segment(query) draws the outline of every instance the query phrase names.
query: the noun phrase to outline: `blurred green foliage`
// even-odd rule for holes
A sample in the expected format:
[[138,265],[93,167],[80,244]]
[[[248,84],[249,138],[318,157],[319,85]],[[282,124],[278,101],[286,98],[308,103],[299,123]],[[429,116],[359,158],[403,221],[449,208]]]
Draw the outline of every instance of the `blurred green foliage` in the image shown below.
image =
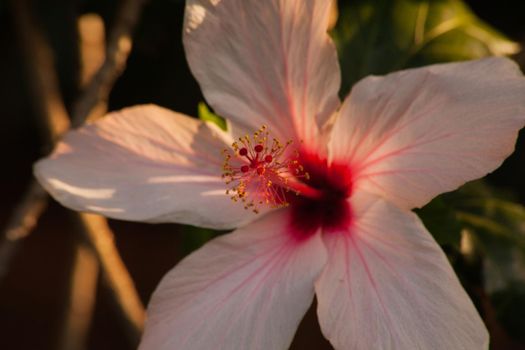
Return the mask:
[[449,195],[449,202],[456,212],[456,217],[462,226],[474,234],[476,249],[484,261],[485,283],[485,288],[488,292],[492,292],[510,287],[525,281],[525,207],[513,201],[513,196],[494,189],[481,181],[477,181],[464,186],[457,191]]
[[468,229],[476,233],[478,246],[483,254],[490,254],[496,244],[510,245],[521,250],[525,253],[525,207],[513,201],[513,196],[492,188],[484,180],[477,180],[466,184],[456,191],[444,194],[437,197],[424,207],[416,211],[427,227],[431,231],[438,242],[443,245],[450,244],[459,249],[462,229]]
[[354,1],[339,1],[339,17],[336,27],[331,31],[338,50],[343,77],[341,94],[346,95],[354,83],[365,76],[372,74],[383,74],[401,69],[436,63],[473,59],[493,55],[502,55],[515,53],[518,49],[518,45],[509,40],[475,16],[463,2],[458,0],[356,0]]

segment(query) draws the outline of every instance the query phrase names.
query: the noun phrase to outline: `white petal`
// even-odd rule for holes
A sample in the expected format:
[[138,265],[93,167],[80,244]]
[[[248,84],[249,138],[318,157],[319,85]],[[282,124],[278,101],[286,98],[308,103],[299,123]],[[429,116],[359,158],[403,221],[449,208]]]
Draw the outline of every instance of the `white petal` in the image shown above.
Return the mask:
[[255,130],[264,124],[280,138],[296,137],[310,141],[317,134],[317,128],[331,116],[339,104],[338,91],[340,84],[340,72],[335,48],[327,33],[327,29],[332,0],[271,0],[267,1],[253,0],[188,0],[186,7],[184,41],[189,64],[202,89],[207,100],[219,114],[240,123],[244,123],[247,129]]
[[403,211],[376,196],[361,193],[354,195],[351,201],[355,224],[348,231],[326,235],[329,259],[326,267],[316,284],[316,291],[318,302],[318,313],[322,331],[336,349],[366,350],[371,349],[430,349],[434,350],[465,349],[488,349],[488,333],[474,306],[460,284],[443,252],[413,213]]
[[286,231],[288,219],[286,209],[269,214],[260,220],[232,233],[215,239],[185,259],[164,277],[150,301],[146,326],[140,349],[154,350],[207,350],[212,349],[249,350],[287,349],[302,317],[311,304],[314,293],[313,285],[326,261],[326,253],[320,234],[316,234],[307,240],[299,242]]
[[213,126],[157,106],[150,105],[133,107],[112,113],[100,121],[68,133],[49,157],[38,162],[35,166],[35,174],[42,185],[62,204],[76,210],[93,212],[119,219],[154,222],[176,222],[216,228],[232,228],[253,220],[256,216],[230,200],[225,194],[226,186],[221,178],[222,166],[221,150],[228,146],[228,136]]
[[518,131],[525,125],[525,79],[516,64],[506,58],[491,58],[469,62],[437,65],[394,73],[383,77],[368,77],[358,83],[344,103],[334,129],[330,146],[333,158],[341,161],[350,162],[354,171],[356,187],[382,195],[404,208],[421,207],[438,194],[455,189],[466,182],[483,176],[497,168],[513,150]]

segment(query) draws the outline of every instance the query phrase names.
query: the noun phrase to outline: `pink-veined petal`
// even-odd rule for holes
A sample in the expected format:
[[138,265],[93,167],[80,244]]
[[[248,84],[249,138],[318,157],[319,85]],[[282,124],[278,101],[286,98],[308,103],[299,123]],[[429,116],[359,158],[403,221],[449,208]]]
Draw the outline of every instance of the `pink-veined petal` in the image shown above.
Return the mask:
[[76,210],[93,212],[119,219],[153,222],[176,222],[222,229],[236,227],[252,220],[257,216],[230,200],[225,193],[227,187],[221,177],[223,159],[220,151],[231,142],[228,136],[216,127],[154,105],[130,107],[110,114],[103,119],[67,134],[50,156],[35,164],[35,175],[43,186],[62,204]]
[[446,257],[414,213],[404,211],[378,197],[361,192],[354,195],[351,200],[354,222],[347,232],[334,233],[325,235],[329,259],[325,269],[316,283],[316,291],[318,302],[318,315],[323,333],[337,349],[367,350],[372,349],[444,349],[486,349],[488,345],[488,333],[479,315],[459,282]]
[[497,168],[513,150],[518,131],[525,125],[525,79],[515,63],[505,58],[489,58],[470,62],[437,65],[397,72],[383,77],[368,77],[358,83],[343,104],[332,134],[330,146],[333,158],[350,163],[354,172],[355,187],[384,196],[404,208],[421,207],[438,194],[455,189],[466,182],[483,176]]
[[184,30],[184,43],[189,64],[207,100],[219,114],[233,120],[249,129],[255,130],[266,124],[277,137],[286,139],[296,137],[311,143],[317,134],[317,130],[334,112],[339,104],[338,91],[340,84],[340,72],[335,48],[327,33],[327,29],[332,0],[271,0],[267,1],[253,0],[187,0]]
[[306,240],[299,241],[287,232],[288,214],[285,209],[268,214],[263,218],[230,234],[217,238],[186,258],[165,276],[152,297],[149,305],[145,331],[140,348],[144,350],[206,350],[213,349],[246,350],[288,349],[300,321],[312,302],[314,294],[314,283],[326,261],[326,251],[319,233]]

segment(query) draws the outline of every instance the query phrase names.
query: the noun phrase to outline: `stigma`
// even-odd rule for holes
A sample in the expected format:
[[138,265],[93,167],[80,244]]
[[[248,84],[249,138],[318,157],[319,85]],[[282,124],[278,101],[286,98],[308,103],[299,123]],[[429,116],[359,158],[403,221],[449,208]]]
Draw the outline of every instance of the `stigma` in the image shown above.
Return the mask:
[[223,149],[224,158],[222,178],[228,186],[226,193],[233,201],[242,203],[245,209],[258,213],[261,206],[268,206],[272,208],[284,207],[289,205],[287,198],[290,194],[298,195],[308,191],[299,179],[309,180],[309,175],[298,161],[299,155],[298,150],[290,150],[293,140],[289,140],[284,143],[275,138],[271,138],[267,126],[262,126],[259,130],[255,131],[251,137],[248,135],[241,137],[233,143],[231,149]]

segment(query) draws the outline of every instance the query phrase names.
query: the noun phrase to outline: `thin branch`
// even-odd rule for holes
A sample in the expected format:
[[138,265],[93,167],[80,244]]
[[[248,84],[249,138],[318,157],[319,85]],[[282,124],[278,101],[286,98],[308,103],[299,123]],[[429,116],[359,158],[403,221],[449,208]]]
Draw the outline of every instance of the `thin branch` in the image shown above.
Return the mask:
[[66,302],[67,306],[65,312],[60,343],[58,349],[65,350],[74,349],[79,350],[85,350],[96,299],[96,290],[99,271],[99,266],[96,257],[91,248],[84,243],[78,243],[75,248],[73,264],[70,273],[71,277],[69,286],[68,295]]
[[120,310],[119,314],[127,332],[128,337],[134,345],[138,344],[143,326],[145,316],[143,307],[132,280],[129,273],[119,255],[118,250],[114,242],[114,236],[109,227],[106,219],[98,215],[85,213],[80,213],[78,217],[86,235],[95,252],[100,263],[105,280],[112,292],[112,296],[116,304]]
[[124,71],[126,62],[132,47],[132,34],[139,20],[142,8],[147,0],[126,0],[122,5],[109,37],[106,58],[102,66],[73,106],[72,119],[73,128],[79,127],[86,120],[93,109],[101,103],[106,103],[110,92],[116,80]]
[[36,225],[39,217],[46,209],[48,201],[48,196],[44,189],[36,182],[33,182],[24,195],[20,203],[18,204],[10,218],[0,243],[0,281],[3,280],[9,269],[10,263],[18,250],[19,242],[29,235]]
[[[46,138],[49,144],[53,144],[68,128],[69,124],[66,110],[59,92],[58,81],[54,67],[52,52],[47,43],[35,26],[25,0],[11,0],[13,13],[24,51],[31,77],[33,92],[47,133]],[[131,342],[135,345],[139,342],[144,320],[144,310],[128,273],[113,242],[113,236],[104,218],[94,215],[77,213],[90,244],[100,263],[109,286]],[[131,44],[129,34],[136,23],[143,1],[129,0],[125,2],[111,38],[116,38],[117,44],[110,43],[108,50],[115,51],[107,54],[107,58],[113,57],[114,62],[103,65],[94,80],[99,79],[101,83],[93,83],[92,86],[99,86],[96,99],[80,97],[80,101],[87,101],[83,108],[74,115],[75,125],[80,125],[91,110],[109,89],[124,66]],[[36,223],[38,217],[46,207],[47,197],[38,183],[31,183],[26,199],[18,205],[9,223],[9,232],[25,232],[20,237],[27,236]],[[6,252],[0,259],[4,268],[8,268],[10,259],[16,250],[16,244],[6,245]],[[35,193],[40,198],[44,198],[43,204],[37,205],[34,199]],[[20,242],[19,238],[12,242]]]
[[[33,84],[32,92],[45,125],[43,129],[47,131],[45,137],[48,149],[68,130],[70,123],[58,89],[58,83],[54,68],[52,52],[39,31],[34,27],[26,1],[11,0],[11,4],[14,20],[27,64],[28,73],[31,79],[27,79]],[[110,36],[105,62],[94,77],[84,93],[78,99],[73,112],[73,122],[75,126],[81,125],[93,110],[100,104],[97,99],[106,100],[112,86],[125,67],[125,63],[129,54],[131,47],[130,35],[137,24],[141,9],[146,0],[128,0],[123,5]],[[9,264],[16,251],[19,240],[7,240],[8,232],[15,230],[27,230],[25,234],[20,239],[28,235],[35,226],[40,215],[44,212],[47,205],[47,200],[32,203],[28,198],[40,198],[44,190],[34,179],[28,186],[29,190],[16,207],[6,229],[0,239],[0,282],[8,268]],[[27,229],[25,224],[26,220],[33,220],[35,224]]]
[[14,21],[26,64],[27,72],[30,78],[31,92],[39,114],[40,120],[44,122],[43,129],[46,133],[44,136],[48,148],[52,146],[64,132],[68,130],[70,125],[69,118],[60,93],[58,78],[55,72],[53,52],[43,36],[41,31],[36,27],[26,0],[11,0],[11,8]]
[[[12,0],[11,4],[14,21],[26,61],[27,70],[30,77],[31,89],[40,118],[43,122],[44,138],[45,138],[48,150],[69,127],[69,120],[58,89],[58,80],[54,70],[54,65],[52,52],[42,35],[35,27],[25,0]],[[0,281],[9,269],[10,262],[18,249],[19,243],[30,234],[36,225],[39,217],[46,209],[48,202],[48,196],[44,189],[34,180],[29,185],[27,190],[21,201],[17,204],[8,222],[7,227],[0,238]]]

